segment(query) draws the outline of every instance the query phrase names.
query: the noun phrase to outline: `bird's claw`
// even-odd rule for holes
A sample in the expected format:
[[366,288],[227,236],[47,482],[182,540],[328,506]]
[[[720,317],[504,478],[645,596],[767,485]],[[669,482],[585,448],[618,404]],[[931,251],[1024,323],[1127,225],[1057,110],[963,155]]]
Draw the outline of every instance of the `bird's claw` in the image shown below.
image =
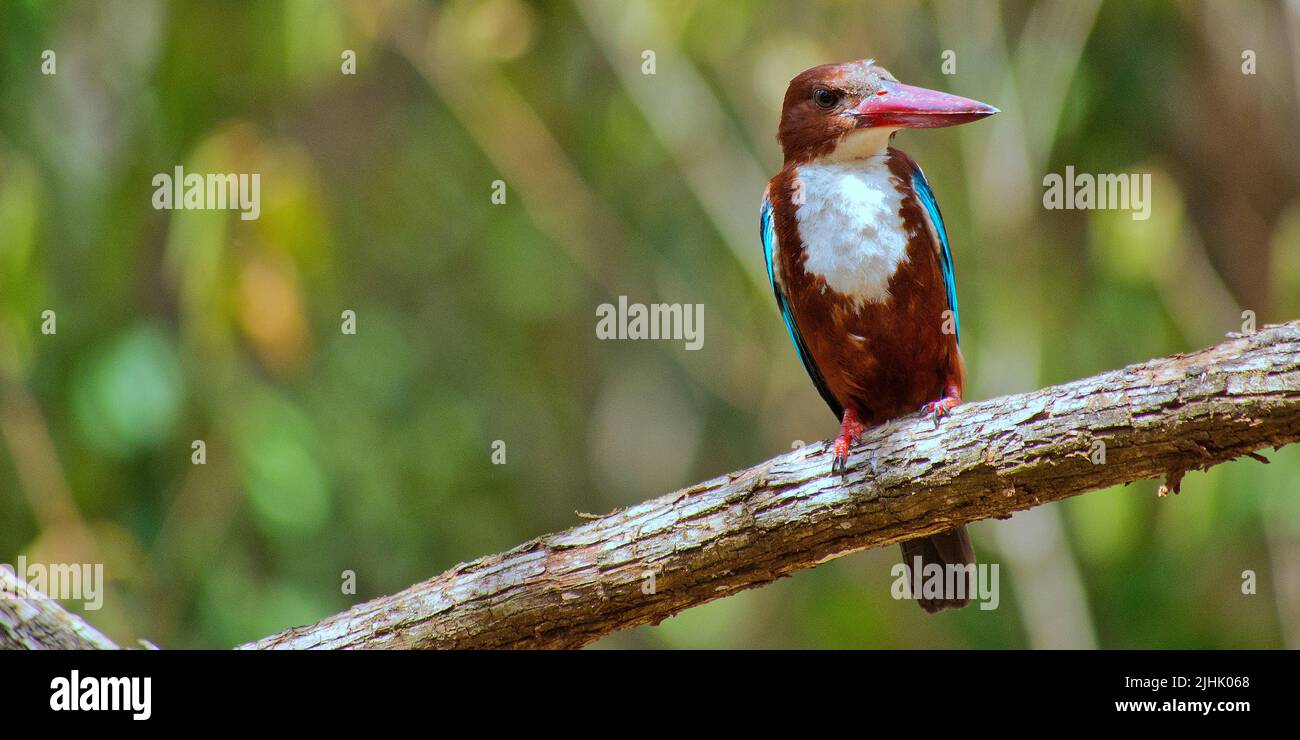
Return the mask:
[[839,435],[835,438],[834,447],[834,454],[832,466],[832,474],[847,475],[848,459],[852,445],[860,441],[865,425],[858,421],[855,413],[851,411],[846,411]]
[[834,445],[834,456],[831,470],[832,474],[836,474],[845,475],[847,471],[847,463],[850,444],[842,435],[836,438]]
[[838,474],[845,475],[846,471],[847,458],[837,449],[834,456],[831,471],[832,475]]
[[954,396],[945,396],[945,397],[922,405],[921,409],[922,415],[931,416],[936,429],[939,428],[940,418],[950,414],[952,410],[961,403],[961,398]]

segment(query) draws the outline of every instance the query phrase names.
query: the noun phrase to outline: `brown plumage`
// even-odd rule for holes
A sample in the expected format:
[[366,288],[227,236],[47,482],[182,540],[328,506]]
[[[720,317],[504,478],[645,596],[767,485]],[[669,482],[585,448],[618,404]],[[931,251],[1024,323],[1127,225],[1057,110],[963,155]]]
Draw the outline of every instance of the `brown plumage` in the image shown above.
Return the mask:
[[[904,153],[887,145],[898,128],[953,126],[997,111],[974,101],[903,85],[871,60],[810,68],[793,79],[787,89],[778,136],[785,156],[784,168],[770,182],[766,193],[776,245],[771,258],[773,286],[806,367],[843,426],[836,442],[837,466],[845,461],[862,428],[917,412],[924,405],[937,419],[958,404],[965,385],[965,368],[955,332],[955,304],[944,274],[944,260],[950,259],[939,235],[943,227],[932,199],[927,209],[917,187],[928,188],[915,162]],[[811,229],[821,239],[820,270],[811,269],[799,211],[808,198],[808,180],[800,170],[816,165],[823,174],[830,165],[848,181],[843,192],[834,192],[820,206],[819,217],[830,206],[838,216],[857,193],[875,188],[862,203],[878,207],[890,186],[897,195],[897,214],[883,213],[879,224],[852,223],[839,230],[832,218]],[[915,557],[924,565],[973,565],[974,553],[964,526],[903,544],[904,561],[910,572]],[[880,243],[862,244],[870,259],[857,259],[844,241],[881,233],[878,229],[902,228],[905,244],[899,252],[897,232],[884,234]],[[931,612],[965,605],[973,591],[969,578],[964,598],[918,599],[922,608]],[[870,268],[879,273],[843,276],[835,270]],[[857,291],[840,292],[832,284],[853,285]]]
[[[869,426],[918,411],[924,403],[943,397],[947,380],[954,379],[959,393],[964,390],[965,366],[954,333],[943,333],[943,314],[949,308],[936,250],[924,213],[911,186],[913,162],[909,156],[891,146],[889,166],[902,197],[901,217],[908,230],[907,258],[890,278],[887,301],[863,304],[830,290],[824,278],[804,271],[804,249],[782,249],[778,252],[781,274],[801,334],[830,391],[842,408],[854,408],[860,421]],[[776,235],[781,245],[801,244],[794,208],[774,208]],[[774,202],[792,197],[797,166],[788,166],[770,182]]]

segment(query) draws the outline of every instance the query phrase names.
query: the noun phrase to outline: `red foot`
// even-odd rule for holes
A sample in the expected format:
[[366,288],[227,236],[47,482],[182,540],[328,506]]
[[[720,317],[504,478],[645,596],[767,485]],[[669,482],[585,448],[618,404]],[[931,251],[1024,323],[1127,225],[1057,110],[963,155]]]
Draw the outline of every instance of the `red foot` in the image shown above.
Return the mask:
[[847,469],[847,459],[852,445],[859,441],[865,428],[864,424],[859,421],[856,412],[851,408],[847,408],[844,412],[840,432],[834,442],[834,457],[832,467],[832,473],[845,473]]
[[950,381],[946,385],[944,397],[924,404],[921,408],[923,415],[932,415],[936,429],[941,417],[947,415],[956,407],[962,403],[959,390],[954,382]]

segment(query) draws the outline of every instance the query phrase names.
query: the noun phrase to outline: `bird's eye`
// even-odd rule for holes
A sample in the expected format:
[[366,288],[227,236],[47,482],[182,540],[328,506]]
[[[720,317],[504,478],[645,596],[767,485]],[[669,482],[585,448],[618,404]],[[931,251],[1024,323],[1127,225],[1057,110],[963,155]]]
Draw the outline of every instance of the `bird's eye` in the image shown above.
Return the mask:
[[817,88],[813,94],[813,99],[817,106],[821,108],[826,109],[833,107],[839,100],[839,96],[834,92],[828,89],[822,88]]

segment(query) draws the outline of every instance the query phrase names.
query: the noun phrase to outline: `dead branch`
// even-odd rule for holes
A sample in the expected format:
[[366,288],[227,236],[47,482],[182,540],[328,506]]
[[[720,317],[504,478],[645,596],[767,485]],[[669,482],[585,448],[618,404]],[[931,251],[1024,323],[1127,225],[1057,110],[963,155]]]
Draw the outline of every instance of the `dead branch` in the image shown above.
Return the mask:
[[862,549],[881,547],[982,519],[1000,517],[1085,492],[1147,478],[1163,478],[1174,492],[1185,473],[1300,440],[1300,322],[1290,322],[1189,354],[1157,359],[1054,387],[960,406],[938,429],[917,415],[868,431],[845,477],[831,476],[827,444],[819,443],[522,544],[507,552],[460,564],[439,576],[310,625],[289,630],[240,647],[252,649],[579,647],[613,631],[660,621],[680,611]]

